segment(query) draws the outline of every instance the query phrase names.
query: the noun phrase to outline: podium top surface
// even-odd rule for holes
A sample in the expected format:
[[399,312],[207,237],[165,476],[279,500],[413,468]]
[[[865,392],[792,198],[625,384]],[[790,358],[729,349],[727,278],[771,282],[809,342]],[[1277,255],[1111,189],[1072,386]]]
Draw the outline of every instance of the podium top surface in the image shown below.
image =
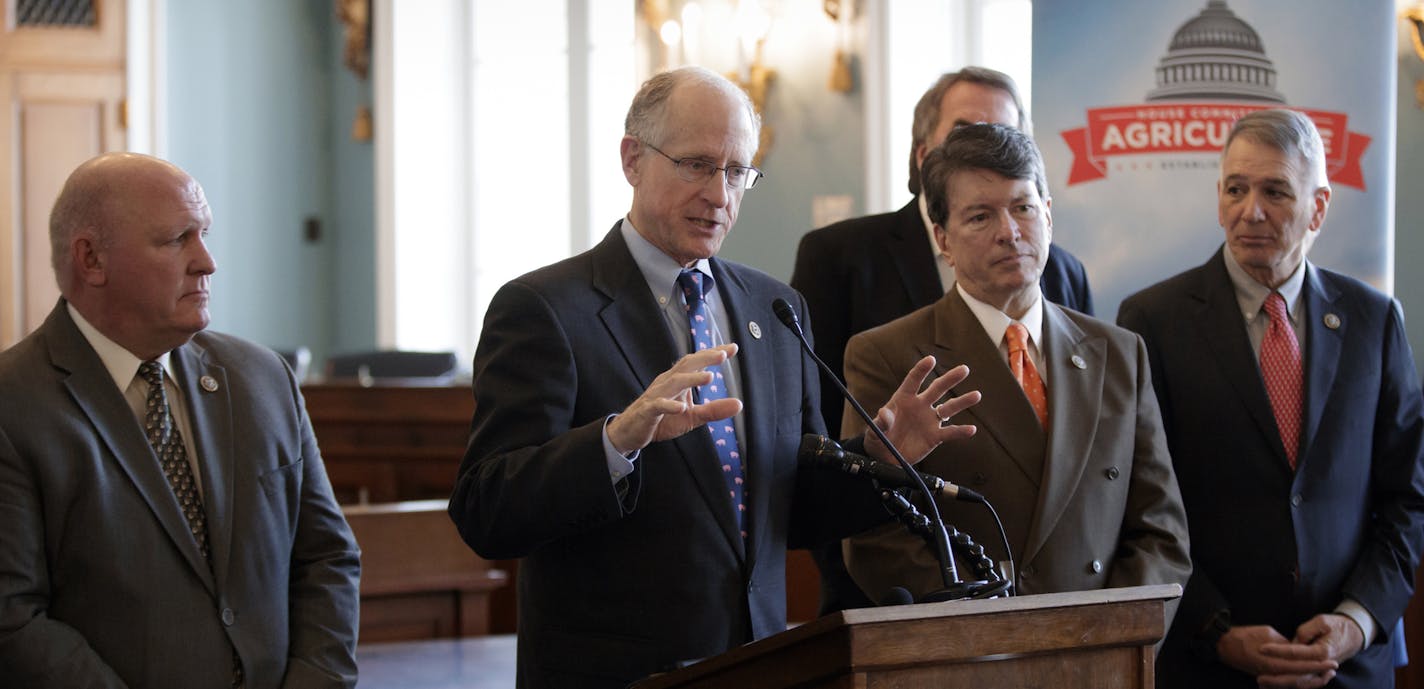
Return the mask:
[[666,675],[656,676],[635,684],[636,689],[742,686],[753,678],[766,687],[816,686],[827,677],[869,672],[901,672],[909,668],[968,664],[982,667],[983,662],[1071,654],[1081,657],[1086,649],[1137,649],[1151,657],[1153,645],[1166,633],[1166,602],[1181,596],[1181,586],[1169,584],[1002,598],[892,606],[841,611],[745,645]]

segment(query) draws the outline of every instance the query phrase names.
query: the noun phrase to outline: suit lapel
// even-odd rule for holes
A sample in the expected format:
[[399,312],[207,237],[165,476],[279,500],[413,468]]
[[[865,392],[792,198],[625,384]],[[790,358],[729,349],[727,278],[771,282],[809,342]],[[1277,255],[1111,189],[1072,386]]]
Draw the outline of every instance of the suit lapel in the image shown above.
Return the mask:
[[210,592],[215,591],[211,570],[201,554],[158,461],[128,403],[100,359],[69,316],[62,300],[42,327],[47,333],[52,364],[67,374],[64,384],[73,401],[88,418],[101,442],[107,447],[121,472],[130,480],[161,526]]
[[1203,345],[1217,361],[1219,370],[1233,388],[1260,432],[1276,455],[1277,464],[1281,471],[1290,472],[1289,461],[1282,444],[1257,360],[1250,342],[1234,287],[1226,270],[1222,253],[1223,247],[1199,270],[1202,281],[1192,296],[1201,303],[1199,311],[1183,316],[1202,327],[1190,328],[1204,340]]
[[[1305,334],[1304,373],[1306,386],[1304,415],[1297,473],[1308,457],[1308,451],[1319,427],[1325,405],[1338,368],[1336,364],[1350,323],[1344,310],[1337,305],[1340,294],[1334,287],[1321,280],[1319,272],[1308,266],[1302,296],[1306,302],[1304,330]],[[1332,328],[1325,325],[1327,320],[1337,326]]]
[[896,222],[885,247],[896,267],[903,284],[915,308],[919,308],[937,302],[945,293],[935,262],[937,258],[930,246],[923,220],[920,214],[918,196],[896,213]]
[[1043,470],[1042,459],[1046,437],[1027,399],[1005,363],[996,343],[990,341],[983,328],[956,290],[951,289],[934,308],[934,350],[926,352],[936,355],[938,374],[954,365],[966,364],[971,370],[970,377],[953,391],[955,395],[977,389],[984,395],[979,403],[965,412],[981,432],[987,432],[1035,485],[1040,482]]
[[608,331],[614,346],[620,351],[629,370],[642,389],[646,389],[654,379],[677,360],[677,351],[659,306],[649,291],[647,282],[628,250],[617,225],[591,252],[593,287],[608,299],[600,311],[600,317]]
[[[600,317],[640,388],[645,390],[656,377],[678,360],[677,349],[660,307],[649,291],[648,284],[622,237],[619,227],[616,223],[613,229],[592,251],[593,287],[606,296],[609,302],[600,310]],[[736,525],[724,479],[707,429],[699,428],[669,441],[683,460],[709,510],[716,518],[731,548],[741,556],[743,543]],[[720,293],[725,294],[722,283],[723,271],[714,270]],[[744,361],[743,379],[750,377]],[[743,455],[750,457],[751,448],[743,448]]]
[[1089,338],[1053,304],[1044,303],[1042,357],[1047,375],[1050,426],[1039,497],[1021,561],[1027,564],[1040,551],[1078,488],[1098,425],[1096,415],[1101,406],[1106,359],[1106,343],[1102,337]]
[[[233,499],[236,479],[233,418],[226,369],[209,361],[205,350],[197,344],[190,343],[172,352],[177,381],[186,402],[194,447],[201,467],[201,477],[213,571],[221,586],[226,577],[231,550]],[[212,381],[206,386],[199,384],[205,380]]]

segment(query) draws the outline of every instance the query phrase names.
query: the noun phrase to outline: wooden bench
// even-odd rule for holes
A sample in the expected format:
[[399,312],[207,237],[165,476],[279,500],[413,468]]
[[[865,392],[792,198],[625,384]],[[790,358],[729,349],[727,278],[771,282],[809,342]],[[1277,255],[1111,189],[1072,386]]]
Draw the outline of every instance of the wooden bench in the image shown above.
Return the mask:
[[375,642],[476,636],[490,633],[490,594],[506,585],[506,574],[472,552],[461,540],[446,512],[446,500],[426,500],[366,505],[348,505],[343,508],[362,552],[360,641]]

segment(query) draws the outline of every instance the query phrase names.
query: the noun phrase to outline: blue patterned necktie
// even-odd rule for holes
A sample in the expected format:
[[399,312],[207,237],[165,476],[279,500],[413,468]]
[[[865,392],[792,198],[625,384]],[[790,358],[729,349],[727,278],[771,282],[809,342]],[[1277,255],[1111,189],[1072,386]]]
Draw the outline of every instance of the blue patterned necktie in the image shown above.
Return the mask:
[[[743,539],[748,538],[744,525],[745,510],[743,468],[733,422],[729,418],[709,422],[707,426],[714,444],[728,488],[739,530]],[[712,320],[704,298],[705,292],[712,287],[712,278],[694,270],[683,270],[676,280],[684,294],[693,352],[713,347]],[[726,398],[727,394],[724,379],[724,366],[719,365],[710,369],[714,375],[712,382],[694,389],[694,399],[700,403]]]

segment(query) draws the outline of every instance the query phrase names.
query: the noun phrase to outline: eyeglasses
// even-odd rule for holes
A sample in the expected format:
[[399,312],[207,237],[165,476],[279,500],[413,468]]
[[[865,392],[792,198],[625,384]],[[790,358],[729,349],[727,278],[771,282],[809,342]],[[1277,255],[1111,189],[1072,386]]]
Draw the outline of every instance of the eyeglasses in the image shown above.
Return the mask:
[[726,185],[730,188],[745,190],[753,188],[759,180],[765,177],[764,173],[755,167],[735,165],[729,165],[725,167],[718,167],[707,161],[694,158],[673,158],[656,147],[643,142],[647,146],[672,162],[679,177],[685,181],[695,183],[705,182],[719,171],[724,172]]

